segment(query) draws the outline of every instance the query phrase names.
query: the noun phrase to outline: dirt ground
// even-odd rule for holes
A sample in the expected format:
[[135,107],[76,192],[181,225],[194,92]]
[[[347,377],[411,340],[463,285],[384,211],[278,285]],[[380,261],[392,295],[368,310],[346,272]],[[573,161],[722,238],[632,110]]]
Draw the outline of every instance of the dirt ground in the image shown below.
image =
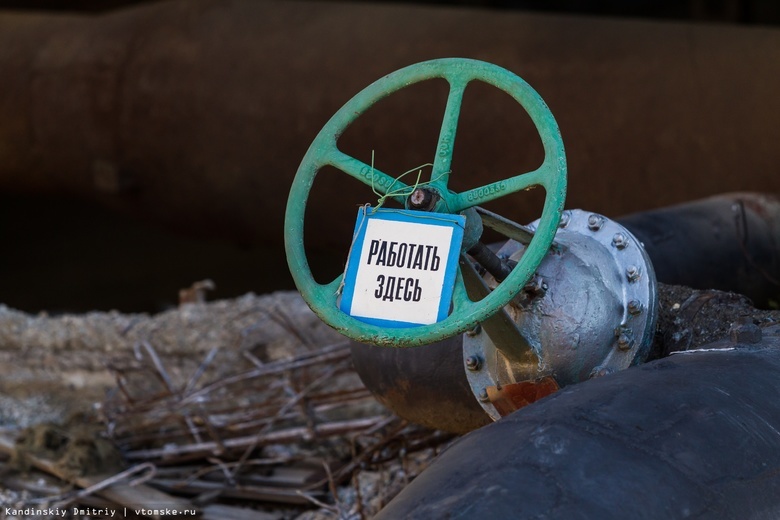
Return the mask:
[[755,325],[760,327],[780,323],[780,311],[755,309],[748,298],[739,294],[717,291],[701,291],[682,286],[659,284],[659,311],[655,337],[651,351],[650,360],[663,357],[673,352],[695,349],[732,336],[731,327]]

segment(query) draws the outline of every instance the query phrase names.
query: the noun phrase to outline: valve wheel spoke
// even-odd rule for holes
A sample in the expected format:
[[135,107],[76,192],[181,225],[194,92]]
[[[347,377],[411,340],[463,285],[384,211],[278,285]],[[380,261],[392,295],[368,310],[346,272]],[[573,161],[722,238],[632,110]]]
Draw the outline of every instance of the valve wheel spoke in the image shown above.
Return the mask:
[[342,283],[343,277],[343,273],[337,276],[334,280],[326,284],[318,284],[318,289],[320,292],[322,298],[334,300],[334,301],[338,298],[339,289]]
[[457,76],[452,78],[447,78],[450,84],[450,89],[441,127],[432,169],[431,180],[444,188],[448,185],[457,128],[463,97],[468,81]]
[[521,174],[462,192],[456,195],[454,205],[453,211],[462,211],[471,207],[477,206],[519,191],[527,190],[537,186],[543,186],[547,188],[549,178],[552,174],[549,167],[545,163],[539,168],[533,171]]
[[[371,187],[377,192],[384,195],[390,192],[398,191],[409,187],[403,182],[394,178],[356,158],[334,148],[327,157],[325,164],[332,166]],[[395,198],[403,204],[403,197],[399,196]]]

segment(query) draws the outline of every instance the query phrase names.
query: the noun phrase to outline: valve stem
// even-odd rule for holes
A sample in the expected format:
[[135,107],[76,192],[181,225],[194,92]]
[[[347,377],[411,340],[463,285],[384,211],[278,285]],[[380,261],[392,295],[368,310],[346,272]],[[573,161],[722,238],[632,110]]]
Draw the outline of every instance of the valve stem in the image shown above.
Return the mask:
[[423,211],[431,211],[434,207],[438,199],[438,194],[432,190],[424,188],[416,188],[409,196],[407,200],[408,208]]
[[468,254],[472,256],[482,266],[499,282],[503,281],[511,272],[514,266],[512,261],[511,263],[500,258],[488,247],[481,242],[477,242],[472,248],[468,250]]

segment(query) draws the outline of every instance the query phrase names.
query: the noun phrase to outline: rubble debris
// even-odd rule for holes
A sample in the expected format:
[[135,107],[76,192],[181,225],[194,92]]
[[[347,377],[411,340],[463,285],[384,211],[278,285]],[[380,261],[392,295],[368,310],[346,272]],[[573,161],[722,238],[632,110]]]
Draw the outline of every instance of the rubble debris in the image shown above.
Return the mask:
[[[455,436],[406,423],[375,402],[352,369],[347,342],[320,322],[294,292],[262,296],[249,295],[235,300],[189,304],[155,316],[91,313],[81,316],[32,316],[0,306],[0,400],[14,405],[0,415],[0,504],[16,507],[59,503],[96,508],[156,501],[199,510],[205,518],[245,518],[249,510],[260,518],[314,520],[329,518],[369,518],[412,481]],[[748,299],[735,294],[660,285],[659,317],[653,357],[694,349],[717,340],[731,341],[738,327],[749,327],[745,337],[780,323],[780,311],[756,311]],[[105,451],[110,464],[91,464],[92,457],[64,457],[63,446],[79,445],[90,453]],[[121,454],[121,468],[114,455]]]
[[45,421],[62,422],[75,412],[90,412],[101,406],[107,391],[115,391],[115,378],[106,363],[120,353],[133,352],[132,358],[146,351],[145,343],[151,345],[174,385],[192,376],[206,356],[214,350],[213,358],[204,377],[218,378],[234,371],[237,365],[245,366],[250,358],[266,362],[293,356],[297,353],[340,340],[340,336],[318,320],[295,292],[279,292],[261,296],[251,294],[235,299],[199,304],[189,304],[151,316],[144,314],[123,314],[113,311],[71,315],[50,316],[44,312],[32,316],[0,304],[0,425],[28,426]]
[[37,457],[48,459],[54,463],[59,473],[72,478],[120,470],[122,466],[122,457],[114,445],[103,435],[104,429],[98,422],[78,414],[63,424],[45,422],[25,428],[16,436],[10,462],[12,467],[23,472],[27,471],[34,465],[32,460]]
[[659,312],[656,328],[656,334],[648,360],[667,356],[673,352],[696,349],[724,338],[730,337],[732,324],[750,322],[758,328],[780,323],[780,310],[762,310],[754,308],[751,301],[747,297],[734,293],[711,290],[701,291],[682,286],[659,284]]
[[[95,373],[108,373],[114,380],[107,395],[86,408],[92,412],[68,423],[36,422],[33,409],[20,414],[27,429],[9,427],[0,439],[0,450],[9,456],[0,479],[3,487],[14,481],[16,492],[0,498],[2,504],[78,504],[114,507],[141,499],[147,493],[156,493],[156,500],[195,508],[211,518],[240,518],[247,508],[260,509],[271,518],[294,518],[306,512],[310,519],[333,511],[356,518],[369,518],[427,465],[439,448],[447,444],[454,436],[408,424],[391,414],[370,396],[352,369],[347,341],[323,326],[295,293],[283,293],[261,297],[250,295],[234,301],[186,305],[154,317],[96,313],[84,316],[34,317],[0,308],[0,331],[7,339],[0,353],[21,352],[19,364],[30,382],[39,373],[24,349],[56,351],[64,381],[47,380],[48,390],[66,388],[74,353],[90,354],[100,361],[88,368]],[[65,445],[82,445],[71,440],[71,431],[89,431],[121,453],[124,467],[95,466],[89,457],[65,456]],[[42,471],[70,485],[35,490]],[[140,467],[144,480],[140,488],[127,482],[137,478]],[[48,334],[48,343],[33,341]],[[59,413],[72,413],[72,407],[65,407]],[[103,346],[97,338],[110,338]],[[225,508],[242,509],[227,514]]]

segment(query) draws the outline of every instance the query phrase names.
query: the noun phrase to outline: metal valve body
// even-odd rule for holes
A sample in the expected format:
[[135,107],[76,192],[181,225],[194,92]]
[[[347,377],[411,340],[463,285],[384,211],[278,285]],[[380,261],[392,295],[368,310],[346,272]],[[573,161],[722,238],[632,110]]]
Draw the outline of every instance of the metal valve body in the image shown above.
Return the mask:
[[[511,72],[489,63],[460,58],[445,58],[412,65],[377,80],[349,100],[318,133],[302,161],[290,190],[285,221],[285,242],[291,273],[304,299],[318,316],[343,334],[360,343],[412,352],[379,352],[369,347],[352,355],[355,366],[369,388],[401,415],[417,422],[456,431],[470,430],[487,419],[483,412],[496,419],[565,385],[627,367],[645,357],[650,343],[656,307],[655,278],[647,256],[629,231],[601,216],[577,211],[564,212],[567,167],[563,143],[556,121],[541,97],[523,80]],[[302,239],[306,202],[319,170],[331,166],[411,210],[465,216],[465,228],[451,294],[438,303],[447,313],[436,322],[408,326],[390,326],[382,320],[361,320],[340,308],[337,298],[343,283],[356,280],[357,267],[324,285],[313,279]],[[412,84],[435,79],[446,80],[449,89],[430,175],[424,187],[413,186],[343,152],[336,142],[349,125],[376,102]],[[471,83],[484,83],[508,94],[524,108],[539,133],[545,153],[543,161],[535,169],[459,193],[449,187],[452,168],[453,149],[464,92]],[[546,195],[540,218],[529,228],[484,209],[484,203],[536,187],[543,188]],[[481,240],[483,226],[511,239],[496,256]],[[434,380],[431,395],[411,390]],[[463,333],[463,360],[460,347],[450,349]],[[488,270],[496,279],[480,277],[480,269]],[[427,362],[425,351],[435,356],[434,366]],[[430,399],[431,407],[421,405],[422,395]]]
[[[627,229],[603,216],[580,210],[565,211],[552,247],[539,266],[534,277],[504,309],[517,327],[538,359],[538,365],[532,366],[496,345],[486,330],[480,327],[463,336],[463,358],[469,385],[483,408],[494,420],[564,386],[620,370],[645,360],[652,340],[657,310],[657,288],[652,265],[642,245]],[[525,247],[511,239],[499,249],[497,256],[515,261],[522,256]],[[484,274],[488,287],[497,284],[490,274]]]

